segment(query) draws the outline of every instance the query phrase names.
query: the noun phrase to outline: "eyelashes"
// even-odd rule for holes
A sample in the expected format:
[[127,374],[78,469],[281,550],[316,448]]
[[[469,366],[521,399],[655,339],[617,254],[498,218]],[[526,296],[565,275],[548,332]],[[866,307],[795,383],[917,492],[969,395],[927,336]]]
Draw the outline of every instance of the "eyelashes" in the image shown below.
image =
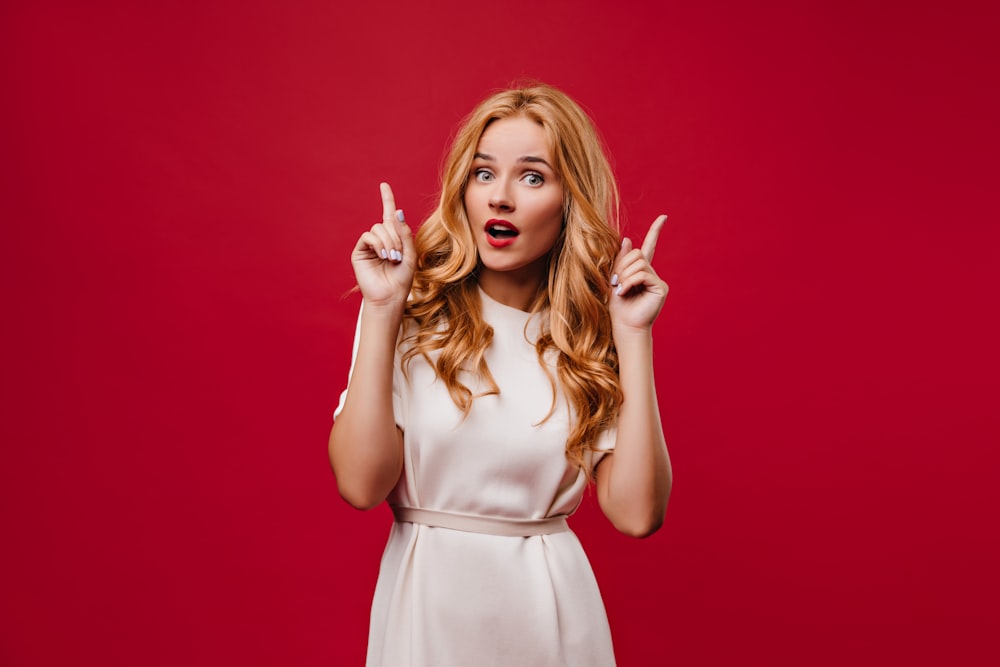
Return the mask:
[[[537,172],[527,172],[518,179],[522,182],[531,187],[539,187],[545,183],[545,179],[543,175]],[[491,170],[484,168],[473,169],[473,176],[476,181],[480,183],[489,183],[494,181],[496,177]]]

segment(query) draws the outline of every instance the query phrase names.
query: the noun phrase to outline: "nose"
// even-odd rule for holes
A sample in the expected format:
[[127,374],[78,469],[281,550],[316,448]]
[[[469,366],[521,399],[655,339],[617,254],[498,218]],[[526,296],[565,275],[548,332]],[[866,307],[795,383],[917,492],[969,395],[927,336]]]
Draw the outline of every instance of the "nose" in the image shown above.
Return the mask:
[[491,210],[499,212],[509,212],[513,211],[515,207],[513,198],[509,190],[509,185],[506,179],[497,179],[494,183],[492,191],[490,192],[489,203]]

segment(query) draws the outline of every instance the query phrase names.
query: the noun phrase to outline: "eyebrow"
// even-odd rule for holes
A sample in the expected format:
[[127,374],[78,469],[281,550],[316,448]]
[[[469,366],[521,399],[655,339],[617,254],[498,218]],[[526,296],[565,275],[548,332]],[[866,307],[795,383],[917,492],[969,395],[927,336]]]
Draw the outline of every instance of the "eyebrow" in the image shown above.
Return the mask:
[[[539,163],[543,164],[555,173],[554,168],[543,158],[531,155],[519,157],[517,160],[518,163]],[[473,157],[487,161],[496,161],[495,157],[490,155],[476,152]]]

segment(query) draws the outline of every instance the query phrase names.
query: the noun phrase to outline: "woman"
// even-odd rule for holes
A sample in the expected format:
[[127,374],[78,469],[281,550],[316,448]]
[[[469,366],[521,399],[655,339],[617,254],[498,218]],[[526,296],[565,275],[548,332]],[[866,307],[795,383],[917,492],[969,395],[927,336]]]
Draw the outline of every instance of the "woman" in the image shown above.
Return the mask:
[[651,328],[668,290],[649,264],[665,215],[654,221],[640,250],[617,234],[617,187],[591,121],[569,97],[549,86],[502,91],[481,103],[465,121],[447,158],[439,206],[413,238],[387,184],[382,183],[383,220],[360,236],[351,258],[363,299],[349,384],[338,407],[328,450],[342,497],[361,510],[388,500],[396,517],[383,558],[371,615],[367,665],[444,667],[454,665],[612,665],[615,661],[603,603],[586,556],[564,519],[576,509],[588,481],[594,480],[601,510],[621,532],[642,537],[662,524],[672,478],[655,396]]

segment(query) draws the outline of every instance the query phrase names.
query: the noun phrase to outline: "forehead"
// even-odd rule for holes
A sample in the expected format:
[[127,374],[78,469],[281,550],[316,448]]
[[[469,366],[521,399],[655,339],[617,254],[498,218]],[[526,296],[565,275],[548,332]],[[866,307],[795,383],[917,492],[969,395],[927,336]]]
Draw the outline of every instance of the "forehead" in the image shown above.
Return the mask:
[[519,115],[494,121],[486,129],[480,138],[476,151],[500,158],[508,157],[516,158],[529,155],[548,159],[550,154],[548,138],[542,126],[537,122],[523,115]]

